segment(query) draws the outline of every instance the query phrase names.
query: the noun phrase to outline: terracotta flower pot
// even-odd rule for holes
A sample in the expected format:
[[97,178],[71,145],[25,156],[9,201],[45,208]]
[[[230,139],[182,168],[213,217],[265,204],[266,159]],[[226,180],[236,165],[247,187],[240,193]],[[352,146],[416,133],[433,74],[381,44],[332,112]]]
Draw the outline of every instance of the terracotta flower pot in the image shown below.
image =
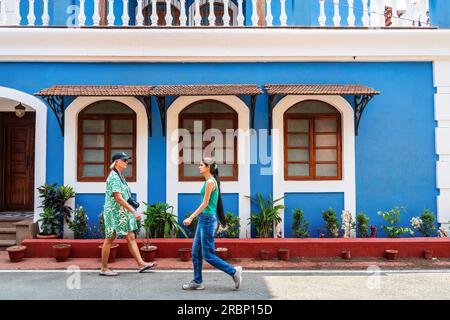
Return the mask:
[[269,260],[270,258],[270,251],[268,250],[263,249],[261,250],[260,251],[260,256],[261,260]]
[[290,250],[286,248],[280,248],[278,251],[278,256],[279,260],[288,261],[290,258]]
[[[110,253],[108,261],[108,263],[113,263],[115,261],[117,254],[119,246],[119,244],[112,244],[111,246]],[[101,258],[101,253],[103,245],[99,245],[100,252],[100,256]]]
[[10,261],[14,263],[19,262],[24,258],[27,247],[19,245],[20,246],[12,246],[7,248],[7,251],[9,255]]
[[349,260],[351,259],[351,251],[349,250],[345,250],[341,252],[341,255],[342,259]]
[[370,227],[371,231],[370,237],[372,238],[376,238],[377,230],[376,226],[372,226]]
[[152,262],[155,260],[157,253],[158,247],[156,246],[144,246],[140,248],[140,249],[142,257],[145,262]]
[[50,235],[48,235],[36,234],[37,239],[58,239],[60,238],[60,234]]
[[190,260],[191,258],[191,248],[181,248],[177,251],[179,251],[179,254],[180,260],[185,262]]
[[53,253],[56,260],[56,261],[61,262],[65,261],[68,257],[69,258],[71,250],[71,245],[69,244],[55,244],[57,245],[53,245]]
[[424,259],[431,260],[433,257],[433,251],[429,250],[425,250],[424,249],[423,254]]
[[398,254],[398,250],[385,250],[385,255],[386,259],[390,260],[394,260],[396,259]]
[[226,248],[220,248],[220,247],[215,249],[215,252],[218,257],[223,260],[227,260],[228,256],[228,249]]

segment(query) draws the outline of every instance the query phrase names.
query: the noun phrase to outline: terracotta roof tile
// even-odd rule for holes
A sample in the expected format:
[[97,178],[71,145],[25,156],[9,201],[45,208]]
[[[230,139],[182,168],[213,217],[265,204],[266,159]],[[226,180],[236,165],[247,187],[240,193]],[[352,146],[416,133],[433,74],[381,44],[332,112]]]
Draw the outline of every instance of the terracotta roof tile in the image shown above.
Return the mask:
[[201,96],[212,95],[258,95],[263,93],[262,89],[258,85],[254,84],[239,84],[235,85],[227,84],[212,84],[208,85],[162,85],[154,87],[152,91],[152,95],[157,96],[190,96],[197,95]]
[[152,86],[130,86],[126,85],[110,86],[100,86],[78,85],[59,85],[44,89],[34,95],[41,96],[150,96]]
[[380,92],[373,89],[369,87],[360,85],[337,85],[329,84],[325,85],[319,84],[289,84],[277,85],[269,84],[263,86],[269,95],[281,94],[286,95],[360,95],[364,94],[373,95],[378,95]]

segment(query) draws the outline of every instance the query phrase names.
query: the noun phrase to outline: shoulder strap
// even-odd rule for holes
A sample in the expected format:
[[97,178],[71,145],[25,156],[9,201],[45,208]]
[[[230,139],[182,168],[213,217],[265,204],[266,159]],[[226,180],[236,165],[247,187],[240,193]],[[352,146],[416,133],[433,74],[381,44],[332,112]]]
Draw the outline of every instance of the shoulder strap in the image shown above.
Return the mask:
[[126,186],[130,197],[131,197],[131,191],[128,185],[116,168],[113,169],[114,171],[118,176],[122,183]]

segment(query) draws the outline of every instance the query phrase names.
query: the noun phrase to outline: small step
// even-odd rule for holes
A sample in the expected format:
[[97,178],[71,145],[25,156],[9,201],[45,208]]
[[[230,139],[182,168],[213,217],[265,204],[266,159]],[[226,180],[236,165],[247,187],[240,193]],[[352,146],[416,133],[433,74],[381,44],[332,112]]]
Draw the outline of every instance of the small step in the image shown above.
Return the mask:
[[20,222],[26,218],[20,217],[1,217],[0,215],[0,228],[15,228],[14,223]]
[[0,240],[0,251],[5,251],[8,247],[16,245],[16,240]]
[[0,240],[15,240],[16,238],[16,228],[0,228]]

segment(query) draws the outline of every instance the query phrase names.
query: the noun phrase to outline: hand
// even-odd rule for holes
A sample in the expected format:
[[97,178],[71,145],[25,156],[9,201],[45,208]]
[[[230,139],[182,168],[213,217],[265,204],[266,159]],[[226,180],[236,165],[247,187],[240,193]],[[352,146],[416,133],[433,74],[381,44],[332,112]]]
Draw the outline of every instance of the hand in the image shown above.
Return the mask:
[[188,226],[192,223],[192,219],[190,218],[188,218],[183,221],[183,225]]
[[140,221],[142,218],[143,217],[139,214],[135,212],[134,215],[135,219],[138,221]]

